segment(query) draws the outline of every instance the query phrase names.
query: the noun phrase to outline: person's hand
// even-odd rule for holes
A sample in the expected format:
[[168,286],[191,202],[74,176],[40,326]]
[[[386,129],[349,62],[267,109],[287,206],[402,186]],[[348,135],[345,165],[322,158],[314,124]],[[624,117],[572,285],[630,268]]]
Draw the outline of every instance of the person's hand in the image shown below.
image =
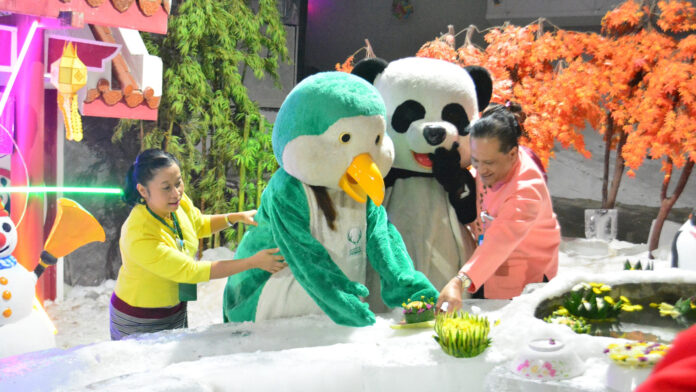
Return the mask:
[[[236,222],[240,222],[249,225],[257,226],[259,224],[252,218],[256,215],[257,211],[257,210],[253,209],[255,210],[242,211],[232,215],[236,215]],[[231,222],[233,222],[232,219],[227,218]]]
[[278,254],[279,248],[271,248],[269,249],[265,249],[258,252],[254,255],[249,258],[253,267],[258,268],[271,273],[275,273],[281,270],[287,266],[287,263],[283,262],[284,258],[282,255]]
[[462,183],[461,172],[460,162],[461,158],[458,149],[459,143],[455,141],[449,150],[442,147],[436,149],[434,153],[429,155],[433,164],[432,171],[435,178],[443,187],[448,193],[456,192],[460,187]]
[[448,282],[442,290],[440,294],[435,308],[436,312],[449,313],[454,312],[462,308],[462,282],[456,277]]

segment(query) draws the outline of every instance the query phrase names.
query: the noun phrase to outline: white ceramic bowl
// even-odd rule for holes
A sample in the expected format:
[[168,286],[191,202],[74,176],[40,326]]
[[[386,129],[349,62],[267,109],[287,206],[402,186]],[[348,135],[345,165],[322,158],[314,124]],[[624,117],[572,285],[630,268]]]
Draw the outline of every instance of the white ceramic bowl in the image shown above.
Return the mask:
[[612,362],[609,366],[607,372],[607,385],[612,391],[627,392],[633,391],[640,384],[647,379],[652,370],[652,367],[645,368],[627,367],[618,365]]
[[550,339],[546,338],[533,340],[521,351],[511,365],[511,371],[520,376],[536,380],[560,380],[575,377],[583,373],[585,369],[584,363],[576,353],[572,351],[562,342],[556,339]]

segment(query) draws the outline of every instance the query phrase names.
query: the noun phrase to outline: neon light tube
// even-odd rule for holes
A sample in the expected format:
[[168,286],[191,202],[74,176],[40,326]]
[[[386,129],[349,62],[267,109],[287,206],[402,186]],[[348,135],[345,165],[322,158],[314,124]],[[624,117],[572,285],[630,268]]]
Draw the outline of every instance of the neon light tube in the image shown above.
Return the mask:
[[67,193],[80,193],[103,194],[122,194],[122,189],[118,188],[96,187],[70,187],[48,186],[11,186],[7,187],[0,187],[0,193],[60,193],[58,192]]
[[17,61],[14,65],[10,77],[0,100],[0,116],[4,113],[5,107],[7,102],[14,83],[16,79],[29,47],[32,41],[38,26],[38,20],[34,20],[31,25],[19,55]]

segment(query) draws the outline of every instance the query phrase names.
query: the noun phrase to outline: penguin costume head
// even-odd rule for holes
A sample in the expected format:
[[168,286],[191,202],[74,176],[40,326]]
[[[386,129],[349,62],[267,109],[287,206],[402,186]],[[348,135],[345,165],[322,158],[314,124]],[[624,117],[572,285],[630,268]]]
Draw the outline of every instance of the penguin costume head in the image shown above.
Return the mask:
[[367,195],[379,206],[384,198],[383,176],[390,170],[394,157],[394,147],[392,142],[385,134],[385,107],[382,99],[374,87],[359,77],[341,72],[325,72],[310,76],[297,85],[286,98],[277,116],[272,137],[273,149],[279,165],[289,174],[305,184],[343,190],[357,201],[365,203]]

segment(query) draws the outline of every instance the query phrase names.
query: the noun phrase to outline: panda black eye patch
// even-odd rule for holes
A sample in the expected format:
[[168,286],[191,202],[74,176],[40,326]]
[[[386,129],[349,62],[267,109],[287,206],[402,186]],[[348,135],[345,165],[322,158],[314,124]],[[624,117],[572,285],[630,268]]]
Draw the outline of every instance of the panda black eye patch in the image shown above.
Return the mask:
[[467,127],[469,124],[469,119],[465,110],[460,104],[456,103],[451,103],[442,108],[441,118],[445,121],[452,123],[457,128],[459,135],[464,136],[468,134]]
[[412,100],[407,100],[398,106],[392,115],[391,124],[394,130],[399,133],[405,133],[412,122],[425,118],[425,109],[419,102]]

